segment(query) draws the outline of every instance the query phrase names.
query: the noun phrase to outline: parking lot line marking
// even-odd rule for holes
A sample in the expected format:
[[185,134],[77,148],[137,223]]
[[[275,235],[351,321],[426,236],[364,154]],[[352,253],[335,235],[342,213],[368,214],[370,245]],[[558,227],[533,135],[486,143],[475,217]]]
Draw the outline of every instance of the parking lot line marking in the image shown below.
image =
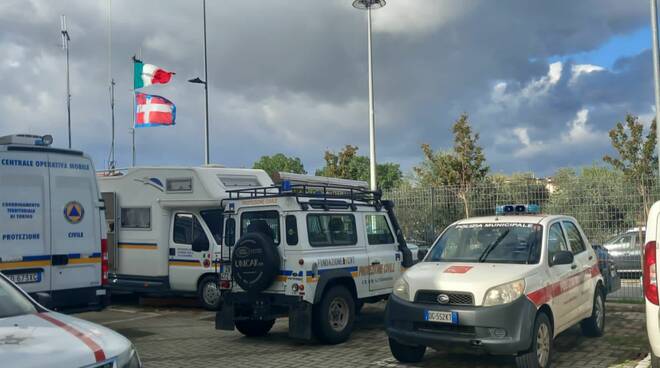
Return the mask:
[[216,315],[216,313],[214,312],[210,312],[206,314],[201,316],[202,317],[198,317],[198,320],[203,320]]
[[104,322],[100,323],[103,325],[108,325],[126,322],[128,322],[147,319],[163,316],[163,314],[155,313],[145,313],[145,315],[140,316],[131,318],[116,320]]
[[117,308],[109,307],[108,310],[119,312],[128,313],[134,314],[139,312],[139,310],[120,309],[118,308]]

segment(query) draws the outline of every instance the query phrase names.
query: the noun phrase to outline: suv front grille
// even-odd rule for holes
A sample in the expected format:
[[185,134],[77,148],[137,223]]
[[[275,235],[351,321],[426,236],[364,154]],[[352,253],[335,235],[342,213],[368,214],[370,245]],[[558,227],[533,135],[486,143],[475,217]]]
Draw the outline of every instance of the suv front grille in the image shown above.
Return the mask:
[[476,335],[476,330],[474,326],[467,326],[447,324],[440,323],[426,322],[416,322],[412,324],[415,331],[437,333],[447,333],[459,335],[472,336]]
[[470,306],[474,305],[474,298],[471,293],[463,292],[448,292],[438,291],[424,290],[420,290],[416,292],[415,301],[416,303],[429,304],[440,304],[437,299],[439,294],[446,294],[449,298],[449,302],[443,305],[465,305]]

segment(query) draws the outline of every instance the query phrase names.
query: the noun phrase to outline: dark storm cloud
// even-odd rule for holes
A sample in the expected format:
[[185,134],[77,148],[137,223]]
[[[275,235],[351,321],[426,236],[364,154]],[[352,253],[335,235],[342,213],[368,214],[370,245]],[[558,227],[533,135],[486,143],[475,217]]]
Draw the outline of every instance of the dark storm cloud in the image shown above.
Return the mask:
[[[634,31],[648,22],[647,5],[644,1],[593,0],[540,2],[518,1],[393,1],[374,13],[374,51],[379,158],[412,166],[421,159],[419,144],[426,142],[441,150],[451,146],[450,124],[461,112],[469,112],[495,171],[533,170],[544,175],[560,166],[588,164],[599,159],[608,144],[601,135],[628,111],[648,115],[651,106],[650,59],[647,54],[620,60],[612,70],[586,72],[571,82],[573,64],[564,62],[559,80],[548,86],[548,57],[593,50],[613,36]],[[248,166],[261,155],[279,152],[301,156],[309,169],[321,165],[322,151],[356,143],[366,155],[367,137],[365,14],[352,8],[349,1],[267,1],[255,6],[252,1],[207,1],[212,159],[230,166]],[[3,133],[22,131],[54,132],[58,143],[66,142],[63,130],[65,120],[63,54],[59,46],[59,14],[67,14],[71,28],[74,143],[94,156],[98,167],[103,165],[109,145],[109,120],[107,50],[107,1],[13,1],[9,0],[0,5],[0,113],[4,114],[0,126]],[[171,85],[151,87],[144,92],[165,95],[178,105],[177,127],[138,131],[138,162],[144,164],[198,164],[202,158],[203,90],[184,81],[203,72],[201,38],[201,1],[141,1],[113,0],[112,73],[116,81],[118,158],[121,166],[129,164],[129,129],[131,117],[130,56],[141,51],[143,60],[178,72]],[[566,143],[578,138],[595,140],[577,154],[566,154]],[[573,120],[586,108],[585,133],[569,136]],[[525,129],[531,148],[520,151],[521,128]]]

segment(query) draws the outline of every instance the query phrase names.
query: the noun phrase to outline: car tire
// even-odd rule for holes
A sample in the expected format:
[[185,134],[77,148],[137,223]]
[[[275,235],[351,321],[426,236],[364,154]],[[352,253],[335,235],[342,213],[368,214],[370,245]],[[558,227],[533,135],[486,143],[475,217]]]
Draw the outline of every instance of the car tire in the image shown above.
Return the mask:
[[538,313],[534,326],[534,333],[532,337],[532,345],[530,350],[525,352],[519,353],[515,358],[516,366],[519,368],[548,368],[551,366],[551,362],[553,349],[553,329],[548,317],[545,313]]
[[580,325],[582,330],[583,335],[590,337],[599,337],[603,335],[605,330],[605,300],[602,289],[599,286],[594,295],[592,311],[591,316],[581,321]]
[[649,351],[650,361],[651,365],[649,366],[652,368],[660,368],[660,358],[654,355],[654,354],[651,348],[649,346]]
[[265,336],[272,328],[275,322],[274,318],[273,320],[239,320],[235,321],[235,326],[238,331],[247,337],[258,337]]
[[316,337],[325,344],[338,344],[347,341],[352,333],[355,317],[356,304],[352,294],[346,287],[338,285],[331,288],[325,292],[319,304],[315,305],[313,313],[313,331]]
[[402,344],[395,340],[389,337],[389,344],[392,355],[400,362],[405,363],[416,363],[421,362],[423,358],[426,350],[426,346],[411,346]]
[[218,277],[211,275],[206,276],[199,282],[197,294],[198,295],[198,299],[204,308],[211,311],[217,311],[221,305],[222,299],[221,290],[218,283]]

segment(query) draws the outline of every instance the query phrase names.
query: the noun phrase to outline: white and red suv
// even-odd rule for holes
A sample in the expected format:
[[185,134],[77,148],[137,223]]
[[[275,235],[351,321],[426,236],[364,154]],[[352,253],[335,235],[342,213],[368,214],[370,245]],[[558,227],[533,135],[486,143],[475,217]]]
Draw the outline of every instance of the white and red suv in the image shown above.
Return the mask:
[[552,354],[552,344],[554,336],[580,322],[584,334],[590,336],[602,336],[605,325],[605,292],[596,254],[575,219],[567,216],[527,214],[538,210],[537,205],[498,206],[498,216],[472,218],[459,221],[448,227],[439,237],[422,262],[407,270],[396,283],[386,309],[386,324],[391,350],[395,358],[403,362],[416,362],[422,359],[427,347],[445,347],[453,344],[467,346],[489,353],[515,356],[518,367],[549,367]]

